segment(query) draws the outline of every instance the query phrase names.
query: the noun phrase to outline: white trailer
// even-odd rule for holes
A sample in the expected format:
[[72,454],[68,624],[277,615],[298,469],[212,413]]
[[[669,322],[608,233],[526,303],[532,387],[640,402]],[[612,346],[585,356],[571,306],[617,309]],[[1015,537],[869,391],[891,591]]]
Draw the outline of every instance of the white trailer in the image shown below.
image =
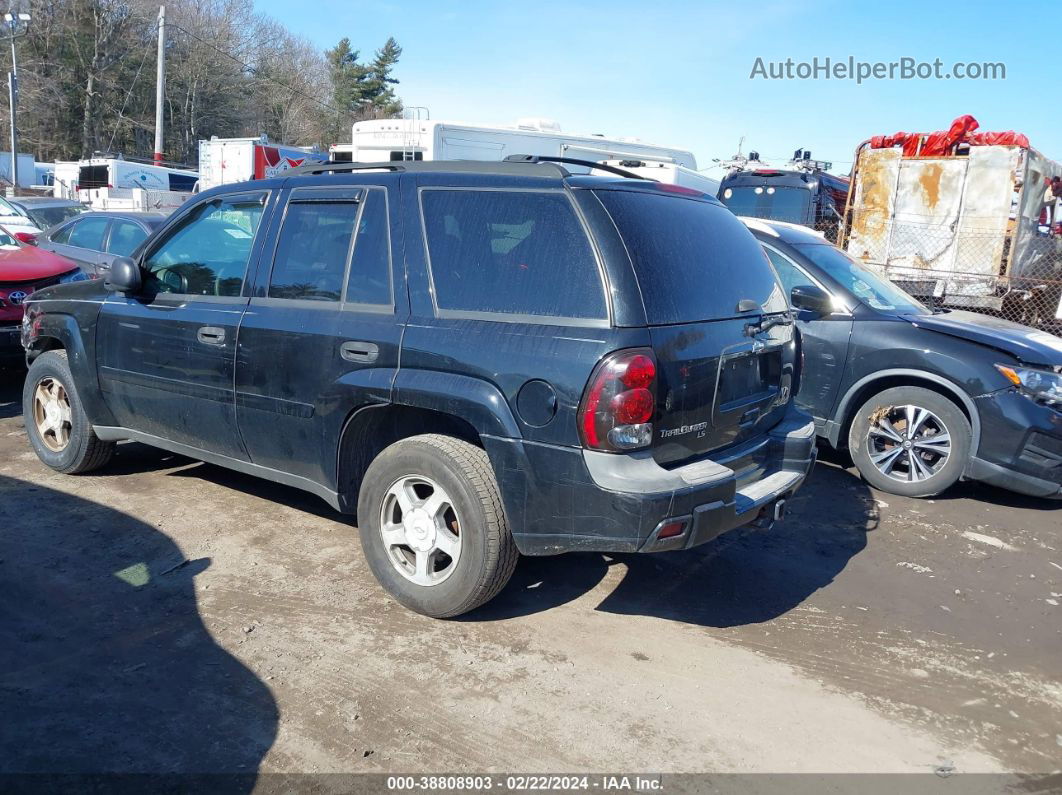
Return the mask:
[[77,184],[80,167],[80,161],[56,161],[53,165],[51,186],[53,194],[56,198],[72,199],[77,200]]
[[75,191],[104,188],[139,188],[147,190],[180,192],[191,193],[199,177],[199,173],[191,170],[165,167],[125,160],[121,158],[101,158],[84,159],[78,162],[78,174]]
[[175,191],[153,190],[141,188],[91,188],[77,191],[79,200],[88,205],[94,210],[115,210],[170,213],[180,207],[193,193],[185,191]]
[[[719,193],[720,181],[704,175],[691,169],[669,162],[646,160],[609,159],[600,162],[606,165],[617,167],[641,177],[695,189],[714,197]],[[608,177],[609,172],[602,171],[597,173]]]
[[119,158],[90,158],[78,161],[55,163],[52,178],[52,192],[55,197],[81,201],[95,210],[160,210],[168,212],[180,206],[191,194],[199,178],[198,173],[190,170],[164,167],[130,161]]
[[313,148],[289,146],[270,143],[266,135],[252,138],[214,138],[199,141],[199,156],[200,182],[197,190],[205,190],[219,185],[278,176],[287,170],[314,161],[325,161],[328,155]]
[[696,171],[696,160],[691,151],[645,143],[635,138],[609,138],[599,135],[580,135],[564,133],[556,122],[540,119],[522,119],[512,126],[494,126],[419,119],[390,119],[356,122],[352,128],[352,144],[334,146],[329,150],[333,160],[363,162],[437,160],[501,160],[512,154],[548,155],[595,161],[618,159],[647,160],[669,163]]

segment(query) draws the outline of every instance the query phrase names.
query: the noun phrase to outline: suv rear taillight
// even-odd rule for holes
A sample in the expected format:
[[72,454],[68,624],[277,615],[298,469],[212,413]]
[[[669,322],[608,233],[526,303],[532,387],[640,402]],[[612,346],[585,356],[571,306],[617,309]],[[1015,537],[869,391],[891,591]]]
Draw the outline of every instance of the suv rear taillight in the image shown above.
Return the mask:
[[656,383],[657,367],[651,349],[632,349],[613,353],[601,360],[595,368],[585,390],[579,409],[579,424],[583,445],[591,449],[614,452],[628,451],[649,446],[653,436],[652,421],[656,404]]

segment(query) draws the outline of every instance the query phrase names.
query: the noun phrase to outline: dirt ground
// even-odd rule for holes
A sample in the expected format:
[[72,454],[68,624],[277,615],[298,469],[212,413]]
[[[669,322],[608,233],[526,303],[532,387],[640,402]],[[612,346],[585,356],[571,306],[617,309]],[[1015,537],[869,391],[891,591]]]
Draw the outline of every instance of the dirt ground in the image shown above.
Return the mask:
[[410,613],[384,596],[366,567],[352,523],[310,495],[134,444],[123,444],[109,469],[74,478],[47,471],[30,451],[20,419],[21,372],[0,370],[0,655],[0,771],[363,772],[601,771],[696,772],[1052,772],[1062,767],[1062,506],[965,483],[940,500],[918,501],[880,494],[865,486],[839,456],[827,453],[784,524],[767,533],[736,531],[691,552],[641,556],[586,554],[522,560],[509,587],[490,605],[458,621],[436,621]]

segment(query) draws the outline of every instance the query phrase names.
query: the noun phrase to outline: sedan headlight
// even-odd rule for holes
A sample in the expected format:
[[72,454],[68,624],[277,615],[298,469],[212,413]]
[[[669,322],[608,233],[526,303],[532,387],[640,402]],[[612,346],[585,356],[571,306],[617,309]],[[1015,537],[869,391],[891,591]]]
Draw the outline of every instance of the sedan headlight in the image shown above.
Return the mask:
[[89,279],[90,277],[83,271],[81,269],[62,275],[59,279],[60,283],[65,283],[76,282]]
[[1013,384],[1026,394],[1034,399],[1055,407],[1062,407],[1062,373],[1048,370],[1027,368],[996,364],[996,368]]

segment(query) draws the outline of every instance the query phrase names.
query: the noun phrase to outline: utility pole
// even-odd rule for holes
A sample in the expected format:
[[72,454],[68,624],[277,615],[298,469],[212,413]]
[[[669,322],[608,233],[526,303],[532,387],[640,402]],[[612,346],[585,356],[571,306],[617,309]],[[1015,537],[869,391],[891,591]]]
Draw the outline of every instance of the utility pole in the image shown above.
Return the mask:
[[156,105],[155,128],[154,163],[157,167],[163,164],[164,129],[164,101],[165,79],[165,5],[160,6],[158,18],[157,71],[156,88]]
[[16,39],[26,35],[31,17],[29,13],[12,10],[4,14],[4,21],[7,25],[10,42],[12,59],[12,68],[8,76],[10,111],[11,173],[12,194],[17,190],[18,182],[18,156],[17,109],[18,93]]

